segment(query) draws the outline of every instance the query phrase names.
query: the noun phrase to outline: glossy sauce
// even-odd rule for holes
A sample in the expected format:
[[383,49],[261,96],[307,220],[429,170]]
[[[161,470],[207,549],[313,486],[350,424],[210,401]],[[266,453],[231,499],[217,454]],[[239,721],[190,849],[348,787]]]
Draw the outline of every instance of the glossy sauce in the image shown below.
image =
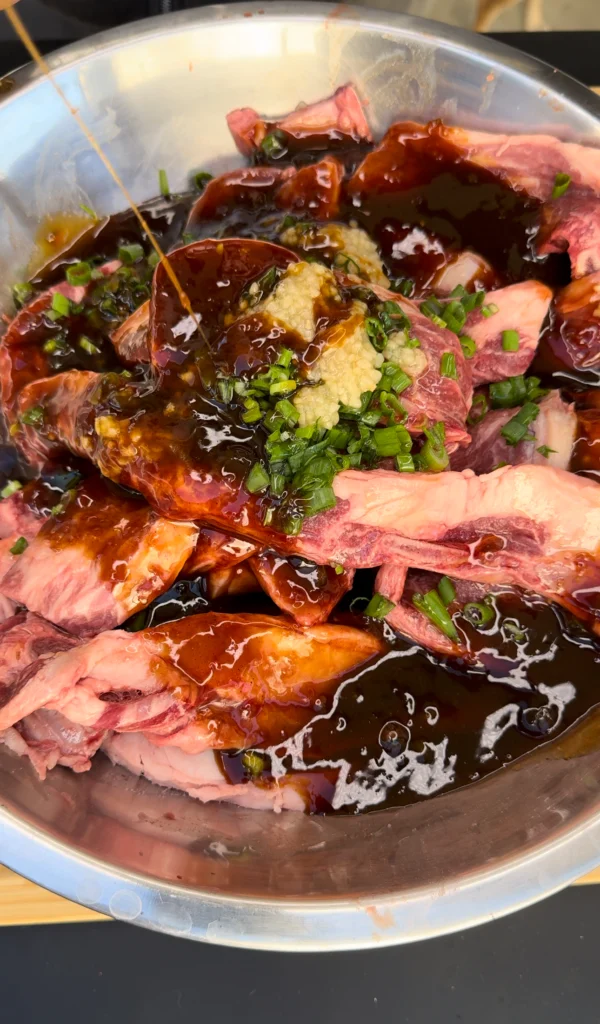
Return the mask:
[[[335,694],[316,695],[309,722],[296,722],[301,732],[268,750],[258,785],[287,770],[311,771],[306,788],[310,811],[351,813],[376,807],[405,804],[470,784],[572,728],[599,702],[597,687],[598,642],[570,616],[539,598],[511,591],[497,599],[503,615],[518,624],[519,643],[502,628],[486,634],[468,633],[473,650],[488,652],[471,666],[459,659],[445,661],[393,635],[390,629],[362,619],[352,601],[373,591],[374,573],[358,572],[355,583],[331,618],[379,632],[389,650],[346,678]],[[355,189],[344,201],[341,218],[363,225],[382,247],[389,277],[410,277],[421,291],[457,251],[468,246],[491,261],[500,284],[535,276],[555,286],[568,281],[568,262],[561,255],[539,260],[533,250],[540,205],[517,195],[484,171],[463,166],[441,138],[432,143],[428,164],[406,162],[402,193]],[[125,414],[135,409],[142,437],[156,440],[156,500],[160,508],[161,486],[178,489],[186,474],[173,475],[173,464],[185,467],[192,456],[203,472],[239,481],[262,452],[256,430],[245,426],[211,395],[178,385],[180,372],[213,373],[220,366],[238,373],[272,357],[274,349],[295,339],[272,338],[272,324],[250,312],[245,329],[229,329],[222,319],[223,298],[207,297],[203,325],[220,330],[216,359],[197,359],[205,342],[195,331],[174,359],[159,339],[157,354],[168,385],[165,391],[152,386],[149,376],[109,383],[97,397],[96,414]],[[265,593],[209,601],[205,577],[194,575],[179,581],[124,627],[136,630],[210,610],[279,613]],[[197,222],[192,229],[196,237],[262,237],[278,243],[284,217],[266,194],[261,202],[226,210],[219,220]],[[133,214],[124,214],[99,223],[79,239],[68,258],[114,257],[117,243],[141,240]],[[144,207],[162,244],[169,250],[179,243],[195,195]],[[296,588],[301,577],[309,601],[320,591],[324,569],[281,562],[281,585]],[[260,513],[260,502],[233,487],[229,501],[232,526]],[[249,777],[240,752],[232,749],[217,755],[225,775],[235,783]],[[63,278],[64,257],[51,258],[39,280],[40,288]],[[345,148],[336,153],[352,171],[365,150]],[[181,321],[182,314],[165,284],[165,302],[171,308],[170,323]],[[12,449],[5,445],[0,463],[9,478],[14,472]],[[589,470],[584,449],[577,447],[575,468]],[[571,374],[568,385],[577,392],[588,378]],[[305,164],[311,155],[299,145],[296,162]],[[600,428],[594,427],[593,444],[599,448]],[[170,457],[158,442],[168,437]],[[550,382],[555,368],[541,366]],[[135,454],[129,481],[135,487]]]

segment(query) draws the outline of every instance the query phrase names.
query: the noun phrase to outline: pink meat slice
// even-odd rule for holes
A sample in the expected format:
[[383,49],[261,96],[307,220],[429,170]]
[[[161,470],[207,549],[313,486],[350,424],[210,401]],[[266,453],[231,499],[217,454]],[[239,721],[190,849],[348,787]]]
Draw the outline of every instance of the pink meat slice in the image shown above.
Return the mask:
[[[48,339],[49,333],[45,321],[55,293],[60,293],[75,303],[83,302],[89,286],[74,286],[63,280],[37,296],[19,311],[9,324],[0,344],[0,393],[3,407],[9,423],[14,422],[16,405],[20,391],[30,382],[51,375],[50,363],[42,347],[42,342]],[[109,276],[121,266],[120,261],[116,260],[102,265],[99,269],[102,274]]]
[[102,749],[113,763],[123,766],[136,775],[141,775],[159,785],[180,790],[203,802],[216,801],[225,801],[249,808],[279,811],[284,810],[303,810],[305,805],[301,793],[294,787],[293,778],[286,778],[268,785],[258,785],[251,781],[234,785],[226,780],[218,766],[213,752],[209,750],[198,754],[188,754],[172,746],[159,748],[141,734],[112,734],[105,739]]
[[0,729],[9,728],[29,713],[29,709],[20,714],[20,708],[29,689],[33,686],[36,695],[31,711],[43,706],[49,696],[48,691],[32,683],[38,672],[57,654],[71,650],[80,642],[32,613],[20,613],[0,625],[0,718],[2,722]]
[[[34,485],[29,485],[0,502],[0,590],[3,579],[20,556],[13,554],[11,549],[22,538],[31,543],[43,525],[45,517],[28,501]],[[0,622],[4,622],[14,614],[17,606],[16,602],[0,592]]]
[[60,764],[78,773],[91,769],[91,761],[107,734],[103,730],[89,729],[71,722],[59,712],[43,709],[28,716],[12,729],[5,731],[9,734],[5,740],[6,745],[21,756],[28,757],[40,779],[44,780],[48,771]]
[[[469,314],[462,332],[473,339],[477,348],[475,355],[470,361],[473,385],[491,382],[522,374],[527,370],[535,355],[541,329],[552,299],[552,291],[540,282],[529,280],[487,293],[485,306],[497,306],[498,312],[486,317],[479,309]],[[502,342],[503,331],[516,330],[519,336],[519,346],[517,351],[505,351]]]
[[20,555],[12,556],[12,564],[0,582],[0,591],[6,597],[28,608],[71,633],[84,636],[118,625],[136,611],[144,607],[174,581],[193,550],[198,531],[193,523],[175,523],[158,516],[144,501],[117,493],[99,477],[86,482],[62,511],[47,521]]
[[511,135],[482,132],[443,125],[439,120],[425,125],[409,122],[400,122],[390,127],[379,146],[367,155],[348,183],[349,194],[356,195],[372,192],[390,192],[412,187],[427,170],[432,178],[450,164],[463,161],[485,170],[511,187],[541,201],[550,201],[557,173],[567,173],[571,178],[571,190],[584,190],[600,196],[600,149],[562,141],[550,135]]
[[596,606],[600,568],[600,490],[595,482],[544,465],[504,467],[484,476],[476,476],[472,470],[435,474],[400,474],[379,469],[367,473],[349,470],[337,475],[333,485],[338,501],[336,508],[306,521],[296,543],[306,556],[318,562],[333,561],[349,567],[377,566],[386,562],[423,568],[477,582],[513,584],[539,593],[570,607],[575,613],[595,621],[599,613]]
[[569,191],[565,195],[554,201],[547,204],[544,208],[544,221],[537,250],[541,255],[568,252],[571,265],[572,278],[576,279],[600,270],[600,205],[597,194],[574,192]]
[[[568,470],[577,431],[577,416],[573,405],[563,401],[558,391],[553,391],[539,403],[539,415],[531,425],[530,432],[534,434],[534,439],[523,441],[516,445],[508,445],[501,433],[502,429],[518,410],[514,409],[500,409],[489,412],[471,431],[471,443],[468,447],[459,449],[451,456],[451,469],[459,471],[468,468],[479,474],[490,472],[502,462],[512,465],[529,464],[547,465],[564,470]],[[551,451],[545,456],[539,448],[547,448]]]
[[[370,285],[371,290],[382,300],[391,300],[397,303],[410,320],[412,334],[419,340],[420,348],[427,356],[428,364],[426,369],[402,395],[402,403],[408,412],[407,429],[413,433],[420,433],[429,422],[443,421],[445,425],[447,446],[451,451],[458,445],[467,444],[470,439],[466,427],[466,419],[471,406],[472,392],[472,382],[471,367],[465,357],[457,335],[445,328],[436,325],[420,311],[415,303],[380,286]],[[456,378],[441,375],[441,360],[444,353],[452,353],[455,359]]]
[[[349,626],[327,625],[304,629],[283,618],[253,615],[233,616],[207,612],[135,634],[111,630],[42,664],[38,673],[31,663],[21,676],[13,663],[14,676],[0,710],[0,730],[8,729],[41,708],[60,712],[72,722],[97,731],[142,732],[159,745],[173,745],[195,754],[210,748],[233,749],[275,743],[297,731],[313,716],[316,697],[334,692],[343,676],[382,650],[381,641]],[[11,629],[0,640],[0,667],[4,645],[15,647]]]
[[244,561],[259,550],[259,545],[251,541],[236,537],[219,530],[200,525],[198,529],[198,535],[195,547],[183,569],[183,574],[204,573],[218,569],[230,567]]
[[275,195],[277,205],[281,208],[304,214],[316,220],[327,220],[337,217],[339,210],[344,169],[340,161],[331,156],[326,156],[321,162],[298,169],[295,174],[280,184]]
[[419,573],[421,586],[413,582],[416,573],[408,574],[408,568],[387,563],[380,568],[375,581],[375,591],[394,602],[395,606],[386,617],[388,624],[399,633],[426,648],[442,655],[456,656],[462,653],[460,646],[451,640],[414,606],[411,599],[413,593],[424,593],[438,585],[440,577],[430,573]]
[[372,142],[372,136],[359,98],[353,86],[346,85],[337,89],[332,96],[318,102],[300,107],[286,116],[276,120],[263,119],[254,109],[246,107],[231,111],[227,116],[227,123],[239,151],[246,157],[253,156],[268,133],[276,129],[297,140],[310,139],[312,149],[320,137],[326,149],[337,139],[348,139],[355,142]]
[[565,365],[579,369],[595,368],[600,362],[600,270],[572,282],[559,292],[555,298],[554,321],[545,341],[554,353]]
[[222,217],[240,207],[257,209],[273,199],[279,188],[289,179],[294,177],[297,173],[294,167],[279,168],[258,166],[240,168],[227,172],[210,180],[191,209],[187,224],[188,230],[204,220],[210,220]]
[[[401,635],[440,655],[459,657],[471,660],[474,656],[461,629],[457,628],[458,639],[454,641],[449,638],[415,607],[412,600],[414,594],[422,595],[438,587],[441,578],[439,574],[404,568],[387,564],[381,567],[376,577],[375,591],[395,602],[395,607],[386,617],[388,624]],[[468,602],[481,602],[490,591],[488,587],[472,581],[452,579],[456,598],[448,605],[451,616]]]
[[116,352],[120,360],[127,365],[135,365],[139,363],[148,363],[150,359],[148,332],[150,312],[150,303],[148,299],[140,306],[112,333],[111,338]]
[[317,565],[297,557],[286,558],[271,549],[254,555],[250,558],[249,563],[259,583],[277,606],[301,625],[310,626],[326,622],[333,609],[352,585],[354,574],[353,570],[336,571],[334,567],[327,565]]

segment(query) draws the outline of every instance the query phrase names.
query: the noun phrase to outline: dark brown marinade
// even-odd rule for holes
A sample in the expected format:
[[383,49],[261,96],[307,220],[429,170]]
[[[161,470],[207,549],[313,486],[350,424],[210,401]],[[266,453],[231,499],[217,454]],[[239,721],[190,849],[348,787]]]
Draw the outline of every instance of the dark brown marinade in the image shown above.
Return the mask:
[[[497,599],[500,610],[527,633],[521,651],[513,636],[469,633],[474,649],[484,646],[498,652],[484,664],[440,659],[349,610],[356,597],[373,593],[374,573],[358,572],[354,586],[330,619],[383,631],[393,655],[376,659],[343,686],[334,713],[326,702],[319,707],[302,755],[307,770],[319,759],[348,765],[348,782],[361,780],[365,791],[380,786],[383,799],[370,806],[403,805],[474,782],[571,729],[575,737],[578,723],[599,703],[596,681],[600,644],[570,616],[539,598],[510,591]],[[365,196],[344,205],[340,221],[356,220],[381,244],[390,278],[408,277],[425,283],[453,252],[469,247],[487,257],[504,283],[535,276],[557,287],[568,281],[567,257],[535,258],[534,242],[539,223],[539,205],[516,194],[484,171],[459,166],[448,151],[432,154],[430,169],[401,192]],[[127,414],[129,401],[143,394],[142,424],[152,437],[168,434],[184,464],[192,456],[240,477],[262,453],[256,429],[243,425],[213,396],[171,388],[167,397],[147,380],[122,381],[99,398],[98,412]],[[209,603],[204,576],[181,579],[123,627],[136,630],[207,610],[248,611],[250,602],[244,595]],[[96,224],[75,242],[67,254],[49,260],[34,282],[41,289],[63,278],[65,261],[92,257],[114,259],[119,243],[139,241],[146,245],[132,213],[125,213]],[[264,203],[253,209],[239,209],[220,220],[196,225],[194,237],[249,237],[278,241],[286,213]],[[222,365],[237,373],[252,371],[256,346],[267,363],[279,343],[293,348],[292,339],[270,338],[271,326],[256,317],[243,344],[238,338],[230,351],[227,330],[221,336]],[[147,204],[145,210],[162,245],[169,250],[191,239],[181,236],[196,194]],[[306,790],[312,812],[330,812],[339,766],[312,770]],[[74,461],[53,469],[35,489],[39,508],[47,513],[70,486],[68,474],[82,466]],[[549,385],[567,385],[583,409],[595,405],[581,390],[597,383],[586,373],[555,376],[558,368],[546,365],[540,355],[538,368]],[[433,256],[422,251],[397,259],[393,247],[415,227],[432,239]],[[0,483],[23,473],[11,444],[0,448]],[[248,777],[238,751],[218,755],[226,777],[237,782]],[[572,698],[565,703],[561,715],[540,687],[573,686]],[[484,750],[481,745],[485,721],[495,714],[508,727]],[[435,781],[435,751],[446,743],[443,766],[455,757],[451,772]],[[357,147],[335,152],[351,173],[365,152]],[[276,615],[277,609],[265,594],[251,597],[251,610]],[[575,469],[593,471],[582,442],[576,450]],[[297,165],[307,164],[314,155],[305,149],[293,158]],[[358,805],[350,799],[337,813],[355,813]],[[530,689],[509,684],[522,674]],[[594,416],[586,422],[596,444]],[[268,759],[262,778],[270,779]],[[283,765],[291,764],[280,751]],[[547,655],[534,662],[536,653]]]
[[[310,774],[310,810],[317,813],[330,812],[334,785],[340,770],[347,771],[346,784],[338,788],[347,800],[335,809],[337,813],[356,813],[361,807],[349,789],[358,782],[365,790],[363,809],[405,805],[473,783],[526,754],[575,725],[599,702],[595,682],[600,656],[600,642],[592,639],[574,619],[537,597],[509,592],[496,599],[499,610],[526,633],[521,657],[515,640],[506,631],[480,635],[471,630],[473,649],[493,650],[493,669],[486,672],[481,662],[469,669],[460,660],[440,659],[383,629],[393,653],[368,664],[341,687],[334,712],[326,703],[305,732],[301,764]],[[227,778],[236,783],[248,777],[240,754],[233,752],[217,757]],[[284,766],[292,769],[292,758],[284,745],[276,750]],[[359,616],[338,614],[347,624],[362,625]],[[324,762],[321,785],[317,780],[316,762]],[[266,783],[270,777],[268,757],[262,777]],[[572,698],[561,706],[562,696],[572,688]],[[530,683],[529,689],[518,685],[522,677]],[[535,663],[534,657],[550,653],[549,657]],[[365,581],[366,573],[351,596]]]

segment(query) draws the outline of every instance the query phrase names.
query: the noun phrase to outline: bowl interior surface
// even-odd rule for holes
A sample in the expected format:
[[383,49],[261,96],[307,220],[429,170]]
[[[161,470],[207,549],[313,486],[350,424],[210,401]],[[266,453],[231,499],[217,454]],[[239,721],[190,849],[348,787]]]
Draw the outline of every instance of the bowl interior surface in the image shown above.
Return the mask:
[[[338,948],[411,940],[484,920],[552,892],[600,859],[598,718],[593,714],[563,738],[477,785],[400,810],[330,818],[248,811],[222,805],[202,805],[178,793],[161,790],[114,767],[99,755],[91,772],[79,776],[60,768],[39,784],[26,763],[0,752],[0,860],[52,889],[121,918],[179,934],[224,942],[295,949]],[[186,189],[190,172],[201,169],[217,173],[241,164],[224,121],[228,110],[244,104],[273,115],[325,96],[349,80],[363,97],[376,137],[394,120],[440,117],[449,123],[497,131],[542,132],[600,145],[600,103],[587,89],[504,46],[442,25],[379,12],[300,3],[217,7],[134,24],[63,50],[50,61],[62,88],[96,135],[138,202],[157,194],[157,168],[165,168],[173,191]],[[88,205],[105,214],[123,209],[124,199],[49,83],[28,67],[15,74],[16,89],[0,105],[0,302],[8,308],[9,286],[26,271],[38,225],[44,215]]]

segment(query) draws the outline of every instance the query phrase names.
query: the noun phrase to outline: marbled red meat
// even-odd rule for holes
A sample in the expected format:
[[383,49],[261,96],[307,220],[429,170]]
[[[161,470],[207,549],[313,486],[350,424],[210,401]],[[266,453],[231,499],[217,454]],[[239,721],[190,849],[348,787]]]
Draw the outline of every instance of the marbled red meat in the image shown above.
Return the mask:
[[594,368],[600,363],[600,270],[572,282],[558,293],[555,298],[553,324],[544,337],[544,344],[548,346],[561,363],[569,367],[581,369]]
[[543,202],[551,198],[557,174],[569,174],[574,187],[590,190],[600,196],[600,150],[572,143],[567,143],[546,135],[502,135],[447,126],[436,120],[425,125],[409,122],[400,122],[391,126],[379,146],[366,156],[348,183],[349,194],[356,196],[407,189],[422,182],[424,174],[434,177],[445,166],[458,163],[469,163],[490,173],[511,187]]
[[290,114],[276,120],[264,119],[253,109],[247,107],[234,110],[227,115],[227,123],[238,149],[244,156],[251,157],[259,150],[267,134],[274,131],[283,132],[289,144],[295,142],[309,149],[331,148],[337,141],[368,142],[373,138],[356,91],[350,84],[341,87],[330,97],[312,104],[301,106]]
[[148,333],[150,312],[150,303],[148,299],[140,306],[112,333],[111,338],[119,359],[126,365],[135,365],[141,363],[146,363],[150,361],[149,343]]
[[174,523],[160,517],[143,501],[112,490],[99,477],[83,484],[61,510],[47,520],[22,553],[13,557],[13,563],[0,582],[2,594],[73,634],[88,635],[116,626],[149,603],[175,580],[196,545],[197,529],[192,523]]
[[301,790],[293,776],[274,782],[259,784],[251,779],[234,785],[225,778],[216,761],[214,754],[210,749],[198,754],[188,754],[174,747],[157,747],[147,738],[139,734],[114,734],[110,735],[104,742],[102,749],[112,762],[126,768],[135,775],[140,775],[161,786],[180,790],[203,802],[219,800],[254,809],[268,809],[278,812],[282,810],[304,810],[305,804]]
[[260,166],[239,168],[220,175],[208,182],[190,212],[187,225],[189,230],[202,221],[220,218],[237,209],[258,209],[273,199],[284,182],[295,177],[297,172],[291,167],[281,168]]
[[233,536],[216,529],[200,525],[195,547],[183,569],[184,574],[205,573],[215,569],[226,568],[244,561],[259,550],[259,546],[251,541]]
[[565,195],[545,205],[543,209],[543,223],[539,238],[538,251],[541,255],[568,252],[571,265],[572,278],[576,279],[600,270],[600,204],[595,194],[568,191]]
[[[408,413],[406,424],[408,431],[419,434],[429,422],[444,421],[448,449],[452,450],[458,445],[469,443],[469,435],[466,428],[466,419],[471,405],[472,393],[472,377],[470,363],[465,357],[457,335],[444,327],[435,324],[421,312],[416,304],[391,291],[376,285],[370,285],[371,290],[382,300],[394,300],[410,320],[411,332],[419,341],[419,349],[427,356],[427,366],[424,372],[415,378],[411,386],[402,393],[402,403]],[[441,361],[444,353],[450,353],[455,357],[456,377],[441,375]]]
[[[6,687],[0,710],[0,729],[7,729],[42,707],[62,712],[70,721],[92,729],[143,733],[158,744],[173,745],[193,754],[208,749],[231,749],[274,743],[294,732],[312,717],[316,698],[333,693],[343,676],[381,651],[383,646],[375,637],[350,627],[330,625],[302,628],[282,617],[205,613],[134,634],[118,631],[105,632],[63,656],[48,660],[36,674],[31,663],[21,677],[14,663],[12,630],[0,633],[0,661],[8,659],[13,663],[13,682]],[[5,656],[5,642],[12,650]]]
[[[552,292],[548,287],[533,279],[487,293],[485,307],[497,307],[497,312],[487,317],[480,309],[470,312],[462,332],[472,338],[476,345],[476,353],[470,361],[473,386],[525,373],[534,358],[541,330],[552,299]],[[515,351],[506,351],[503,347],[503,331],[516,330],[519,337],[519,348]]]
[[530,440],[524,440],[515,445],[509,445],[501,433],[502,428],[512,419],[517,410],[513,409],[492,410],[475,426],[471,428],[471,444],[452,453],[450,463],[451,469],[460,471],[469,467],[479,474],[490,472],[501,464],[519,465],[524,464],[548,465],[558,469],[568,470],[577,430],[577,416],[573,405],[563,401],[558,391],[553,391],[539,403],[539,413],[536,420],[530,425],[529,431],[534,437]]
[[367,474],[348,470],[335,477],[334,488],[338,501],[336,508],[306,521],[301,535],[296,540],[297,549],[317,562],[334,561],[349,567],[377,566],[387,562],[431,570],[476,582],[514,584],[554,599],[594,623],[600,615],[595,596],[600,580],[600,490],[594,482],[548,466],[523,465],[498,469],[494,473],[477,477],[471,470],[435,474],[407,474],[376,470]]
[[333,609],[352,585],[354,572],[340,567],[337,572],[332,566],[315,564],[298,557],[283,557],[271,549],[252,556],[249,563],[262,587],[280,609],[301,625],[310,626],[325,622],[329,617]]

